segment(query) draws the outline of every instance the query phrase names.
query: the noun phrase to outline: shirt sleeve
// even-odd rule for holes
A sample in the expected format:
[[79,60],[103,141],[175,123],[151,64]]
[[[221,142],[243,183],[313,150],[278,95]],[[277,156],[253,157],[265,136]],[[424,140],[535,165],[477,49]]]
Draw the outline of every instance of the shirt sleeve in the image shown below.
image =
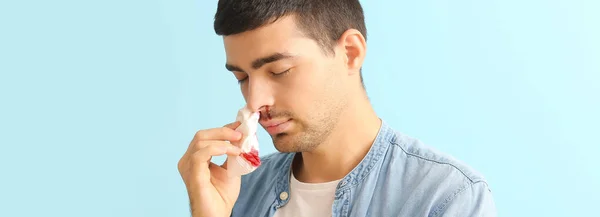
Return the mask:
[[437,217],[453,217],[457,216],[464,217],[497,217],[497,212],[491,191],[486,182],[477,182],[467,186],[456,194],[453,199],[449,200],[439,211],[432,216]]

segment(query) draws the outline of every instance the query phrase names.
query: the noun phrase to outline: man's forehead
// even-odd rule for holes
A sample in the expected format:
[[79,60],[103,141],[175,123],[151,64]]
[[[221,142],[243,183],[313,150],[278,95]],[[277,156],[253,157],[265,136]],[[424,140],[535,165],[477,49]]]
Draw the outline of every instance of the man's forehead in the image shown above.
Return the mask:
[[277,53],[282,54],[290,55],[298,53],[294,47],[294,43],[289,41],[273,40],[268,41],[250,41],[246,43],[242,42],[243,45],[239,45],[235,42],[225,43],[225,49],[227,61],[228,64],[242,65],[245,67],[250,66],[251,62],[259,58],[263,58]]
[[304,49],[301,47],[305,46],[307,38],[302,35],[294,25],[289,25],[289,23],[293,23],[293,20],[288,17],[284,17],[275,22],[253,30],[233,35],[225,36],[223,37],[228,64],[248,65],[252,61],[257,58],[261,58],[267,56],[277,53],[298,54],[298,49]]

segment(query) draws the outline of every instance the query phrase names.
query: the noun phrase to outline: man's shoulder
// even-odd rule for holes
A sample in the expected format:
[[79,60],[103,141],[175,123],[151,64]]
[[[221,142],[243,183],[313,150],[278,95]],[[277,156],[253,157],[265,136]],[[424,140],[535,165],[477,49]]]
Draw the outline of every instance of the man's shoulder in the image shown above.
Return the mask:
[[426,169],[433,170],[434,174],[452,173],[457,175],[457,177],[461,177],[472,184],[479,182],[486,182],[486,180],[482,173],[481,173],[473,167],[458,159],[451,155],[426,144],[418,139],[404,134],[394,130],[395,136],[390,139],[391,149],[397,153],[404,160],[400,161],[408,165],[420,165],[413,167],[407,167],[416,170],[421,170]]
[[[495,211],[490,188],[486,179],[480,172],[473,167],[447,153],[438,150],[426,144],[420,140],[406,135],[397,131],[393,130],[393,136],[388,137],[389,147],[387,159],[387,168],[384,173],[389,174],[388,178],[396,180],[396,189],[401,189],[410,197],[419,198],[415,203],[427,204],[431,216],[449,215],[460,213],[455,216],[470,216],[474,213],[490,213]],[[462,209],[456,207],[463,207]]]

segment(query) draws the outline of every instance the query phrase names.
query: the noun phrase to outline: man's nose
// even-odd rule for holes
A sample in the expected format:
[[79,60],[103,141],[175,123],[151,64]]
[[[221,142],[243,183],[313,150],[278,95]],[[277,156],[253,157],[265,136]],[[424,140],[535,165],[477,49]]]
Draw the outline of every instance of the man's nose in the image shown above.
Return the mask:
[[274,99],[273,92],[268,80],[264,78],[256,78],[254,79],[249,79],[248,89],[248,93],[246,101],[248,108],[255,112],[258,111],[265,112],[266,108],[273,105]]

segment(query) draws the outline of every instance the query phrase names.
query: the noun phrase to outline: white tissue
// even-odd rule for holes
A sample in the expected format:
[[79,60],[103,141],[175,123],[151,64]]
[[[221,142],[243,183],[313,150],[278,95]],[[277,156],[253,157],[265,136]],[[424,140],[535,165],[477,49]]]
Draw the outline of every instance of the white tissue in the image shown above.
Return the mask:
[[[250,153],[253,149],[258,153],[259,147],[258,140],[256,134],[258,126],[258,121],[260,116],[259,112],[253,112],[245,106],[239,110],[235,121],[241,121],[241,125],[235,130],[242,133],[242,139],[238,142],[231,143],[241,148],[242,153]],[[258,168],[254,166],[246,160],[241,156],[228,156],[226,163],[227,165],[227,171],[232,175],[244,175],[252,172]]]

